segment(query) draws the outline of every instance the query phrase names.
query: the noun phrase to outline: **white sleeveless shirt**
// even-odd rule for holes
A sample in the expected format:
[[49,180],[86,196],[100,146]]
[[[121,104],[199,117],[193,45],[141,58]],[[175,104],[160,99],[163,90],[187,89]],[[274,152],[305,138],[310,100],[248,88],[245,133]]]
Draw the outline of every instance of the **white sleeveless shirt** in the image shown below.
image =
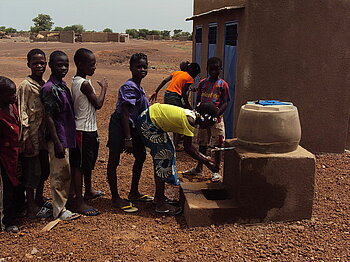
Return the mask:
[[92,104],[91,104],[86,95],[81,92],[81,86],[84,81],[89,81],[89,82],[95,94],[95,90],[91,84],[91,80],[83,78],[79,76],[75,76],[72,80],[72,85],[71,89],[74,106],[75,119],[76,125],[76,130],[83,131],[97,131],[96,116],[96,110]]

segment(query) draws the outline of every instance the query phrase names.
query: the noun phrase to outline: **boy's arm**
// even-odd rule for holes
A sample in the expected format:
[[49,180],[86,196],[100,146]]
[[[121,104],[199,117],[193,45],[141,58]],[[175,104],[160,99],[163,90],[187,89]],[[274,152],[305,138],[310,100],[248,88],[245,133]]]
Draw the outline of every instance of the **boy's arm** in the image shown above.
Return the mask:
[[208,157],[199,152],[193,145],[192,142],[192,137],[186,136],[184,136],[184,140],[183,142],[185,151],[193,158],[198,161],[202,164],[204,164],[213,172],[218,172],[219,168],[216,164],[215,161],[212,160]]
[[34,147],[30,137],[30,123],[28,111],[28,104],[27,102],[30,95],[30,86],[24,83],[23,83],[19,86],[18,91],[18,100],[19,118],[21,123],[22,133],[21,139],[23,143],[24,148],[23,149],[26,154],[33,154],[34,152]]
[[90,85],[89,81],[84,81],[82,84],[80,89],[83,94],[86,95],[89,101],[94,107],[94,108],[98,110],[102,108],[104,101],[106,93],[108,87],[108,83],[106,79],[104,78],[101,82],[99,81],[96,82],[101,86],[101,91],[99,97],[97,97],[93,90],[92,86]]
[[227,108],[228,107],[228,103],[230,100],[229,88],[227,83],[225,81],[222,89],[220,98],[222,102],[220,104],[222,105],[219,108],[217,115],[218,116],[222,116]]
[[224,102],[226,103],[222,104],[218,111],[217,116],[218,117],[223,115],[228,106],[228,102]]
[[155,91],[151,96],[149,100],[151,103],[156,101],[157,99],[157,95],[158,93],[161,89],[167,82],[171,81],[172,77],[172,75],[171,75],[166,78],[162,80],[162,81]]
[[56,158],[60,158],[60,159],[65,157],[65,151],[62,144],[59,139],[57,133],[53,119],[51,115],[50,114],[46,114],[46,119],[47,127],[49,131],[50,136],[54,144],[55,156]]
[[54,114],[59,112],[60,110],[59,106],[56,102],[56,98],[53,92],[52,91],[52,87],[47,90],[46,91],[44,87],[41,91],[41,99],[44,106],[45,112],[45,118],[48,131],[49,131],[50,137],[54,144],[55,156],[57,158],[64,158],[65,156],[65,151],[61,142],[58,137],[57,131],[55,125],[53,118]]
[[124,103],[122,104],[121,117],[121,121],[123,132],[125,136],[124,146],[125,148],[125,152],[128,153],[132,153],[133,146],[129,120],[129,105],[128,103]]
[[187,83],[183,86],[182,91],[182,95],[186,108],[190,109],[191,111],[192,109],[192,108],[188,100],[188,92],[189,88],[191,85],[191,83]]

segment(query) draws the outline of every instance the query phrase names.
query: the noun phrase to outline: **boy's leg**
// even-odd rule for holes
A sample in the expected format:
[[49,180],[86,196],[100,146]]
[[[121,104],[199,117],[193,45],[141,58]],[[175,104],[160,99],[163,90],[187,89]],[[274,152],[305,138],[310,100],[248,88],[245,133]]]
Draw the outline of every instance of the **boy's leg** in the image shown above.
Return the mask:
[[74,204],[74,210],[72,211],[79,213],[84,214],[88,215],[88,211],[92,211],[94,213],[99,212],[89,205],[86,204],[83,198],[82,191],[82,183],[83,181],[81,169],[79,168],[72,167],[72,184],[74,191],[75,195]]
[[39,156],[41,171],[41,176],[40,181],[36,189],[35,196],[35,200],[38,206],[42,206],[44,205],[46,201],[44,198],[43,193],[45,181],[47,180],[50,174],[50,165],[48,152],[46,150],[42,150],[39,152]]
[[[134,146],[135,149],[133,153],[135,159],[132,172],[132,180],[130,192],[128,196],[129,199],[137,199],[143,195],[140,193],[138,188],[143,166],[143,164],[146,158],[146,152],[144,147],[136,147]],[[142,143],[142,140],[138,142]]]
[[51,141],[48,146],[49,147],[50,165],[50,180],[51,188],[53,203],[53,217],[57,218],[66,210],[65,206],[68,198],[71,180],[71,176],[69,162],[69,150],[65,148],[65,158],[61,159],[56,158],[54,151],[54,146]]
[[155,211],[158,213],[172,215],[176,215],[181,213],[182,212],[182,208],[181,207],[177,207],[166,203],[165,188],[165,183],[161,178],[156,175],[154,175],[156,188],[155,197],[156,206]]
[[[222,120],[218,123],[217,123],[212,127],[211,128],[211,145],[215,147],[222,147],[224,142],[225,134],[225,128],[223,120],[221,119]],[[221,161],[221,157],[222,155],[221,151],[216,151],[214,155],[214,160],[217,166],[220,167]],[[218,173],[213,173],[212,176],[211,180],[214,182],[221,180],[222,177],[221,176],[218,171]]]
[[114,205],[118,207],[129,205],[129,201],[122,199],[119,195],[118,191],[117,174],[116,170],[119,164],[120,158],[120,153],[109,150],[109,155],[107,167],[107,178],[111,193],[112,197],[112,205]]
[[35,195],[34,190],[36,188],[40,181],[41,177],[41,170],[40,165],[39,156],[30,157],[26,157],[22,155],[20,155],[20,162],[22,166],[22,184],[24,185],[26,194],[27,206],[27,215],[30,217],[35,217],[38,212],[39,212],[40,208],[34,199]]
[[3,219],[3,185],[1,173],[1,167],[0,170],[0,231],[4,230],[5,229],[2,221]]
[[4,169],[2,167],[1,169],[1,173],[3,185],[3,217],[2,221],[6,229],[7,228],[11,226],[15,226],[17,223],[15,208],[15,195],[14,197],[15,190],[14,186],[13,186],[8,177]]
[[103,191],[94,190],[92,187],[92,171],[94,168],[97,160],[99,148],[99,137],[97,131],[93,132],[83,132],[82,141],[82,171],[84,180],[85,190],[84,199],[92,199],[104,195]]

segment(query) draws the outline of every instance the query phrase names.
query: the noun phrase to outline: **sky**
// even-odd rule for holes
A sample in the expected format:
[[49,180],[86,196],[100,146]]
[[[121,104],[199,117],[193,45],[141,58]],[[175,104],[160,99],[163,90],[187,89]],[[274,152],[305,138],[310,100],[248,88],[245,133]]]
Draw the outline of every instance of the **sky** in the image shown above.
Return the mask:
[[115,32],[123,33],[127,29],[139,29],[143,28],[151,30],[169,30],[180,29],[188,32],[192,32],[192,21],[185,21],[185,19],[192,16],[193,10],[193,0],[0,0],[0,26],[12,27],[18,30],[29,30],[33,24],[32,19],[41,13],[50,15],[54,23],[53,27],[58,26],[63,27],[75,24],[82,24],[86,30],[90,30],[101,31],[106,28],[110,28]]

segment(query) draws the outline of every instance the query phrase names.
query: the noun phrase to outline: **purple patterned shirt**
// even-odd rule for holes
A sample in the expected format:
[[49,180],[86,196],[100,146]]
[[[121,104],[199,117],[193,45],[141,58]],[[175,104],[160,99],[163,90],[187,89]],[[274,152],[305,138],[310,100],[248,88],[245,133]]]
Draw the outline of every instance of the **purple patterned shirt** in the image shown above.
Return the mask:
[[58,80],[51,76],[49,80],[43,85],[41,96],[43,104],[45,109],[45,113],[51,115],[55,124],[56,130],[58,137],[64,148],[76,148],[76,131],[74,111],[73,102],[70,91],[63,80]]
[[120,88],[118,92],[118,99],[116,105],[116,112],[121,115],[122,105],[123,103],[127,103],[131,105],[129,108],[129,119],[132,124],[132,127],[135,127],[135,125],[137,118],[143,111],[149,107],[149,102],[146,96],[144,89],[133,82],[132,79],[130,79],[124,83]]

